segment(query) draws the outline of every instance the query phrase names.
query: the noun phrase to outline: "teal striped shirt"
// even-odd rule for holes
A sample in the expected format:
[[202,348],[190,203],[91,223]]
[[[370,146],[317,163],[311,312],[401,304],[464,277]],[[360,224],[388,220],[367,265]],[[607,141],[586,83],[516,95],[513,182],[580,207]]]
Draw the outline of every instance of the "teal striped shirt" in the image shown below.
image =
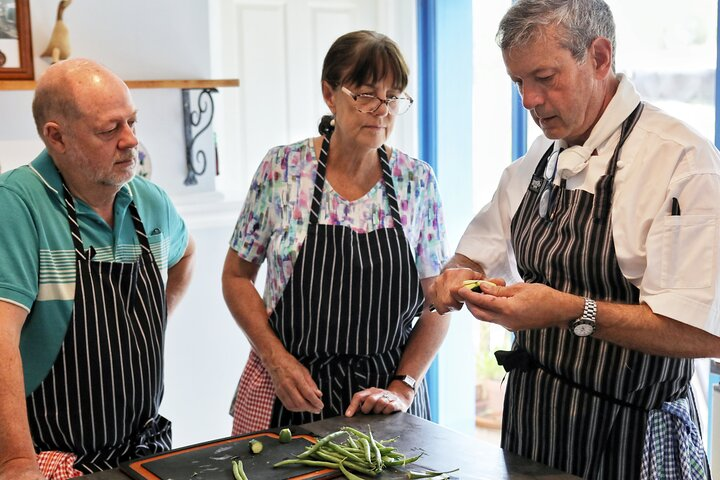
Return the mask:
[[[20,346],[25,374],[26,393],[30,392],[41,382],[57,356],[70,320],[75,296],[75,255],[62,193],[62,184],[59,174],[47,152],[43,151],[32,163],[0,175],[0,300],[20,306],[30,312],[22,330]],[[96,251],[95,261],[120,262],[134,262],[140,254],[140,248],[128,208],[130,202],[134,201],[144,225],[154,257],[165,279],[169,268],[181,259],[188,242],[188,233],[184,223],[165,192],[156,185],[136,176],[117,193],[114,209],[114,224],[113,229],[83,201],[76,199],[77,214],[85,249],[93,246]]]

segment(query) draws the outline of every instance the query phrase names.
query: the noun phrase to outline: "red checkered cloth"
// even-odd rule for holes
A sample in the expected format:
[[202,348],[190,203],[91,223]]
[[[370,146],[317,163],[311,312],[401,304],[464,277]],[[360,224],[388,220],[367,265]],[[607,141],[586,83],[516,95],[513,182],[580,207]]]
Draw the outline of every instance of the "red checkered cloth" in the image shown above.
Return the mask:
[[276,397],[274,387],[270,376],[255,351],[251,350],[247,363],[241,377],[231,411],[233,418],[232,435],[239,435],[269,428],[273,405]]
[[49,480],[66,480],[84,475],[83,473],[73,468],[75,462],[77,458],[75,454],[58,451],[44,451],[37,454],[37,460],[41,473]]

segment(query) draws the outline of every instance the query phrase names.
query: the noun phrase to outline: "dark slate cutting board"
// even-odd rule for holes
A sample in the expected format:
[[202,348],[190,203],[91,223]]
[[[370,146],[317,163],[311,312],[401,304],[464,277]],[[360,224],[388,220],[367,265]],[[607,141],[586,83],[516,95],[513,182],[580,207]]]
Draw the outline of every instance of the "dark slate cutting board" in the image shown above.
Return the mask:
[[[234,480],[231,459],[237,456],[242,460],[245,473],[253,480],[303,479],[312,480],[335,478],[339,476],[337,471],[314,467],[292,466],[273,468],[273,464],[303,452],[306,446],[317,441],[314,437],[304,434],[294,434],[291,443],[279,443],[277,430],[250,434],[239,437],[232,437],[196,445],[190,446],[123,464],[120,467],[123,472],[138,480]],[[260,440],[264,447],[260,454],[249,453],[248,442],[253,438]]]

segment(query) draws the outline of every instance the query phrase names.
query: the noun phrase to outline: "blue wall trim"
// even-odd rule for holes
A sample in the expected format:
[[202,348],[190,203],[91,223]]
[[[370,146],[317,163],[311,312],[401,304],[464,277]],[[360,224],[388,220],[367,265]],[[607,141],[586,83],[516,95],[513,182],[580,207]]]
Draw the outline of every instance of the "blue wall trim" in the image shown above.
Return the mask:
[[419,128],[419,151],[420,157],[430,165],[438,175],[437,152],[437,80],[436,76],[437,66],[436,0],[417,0],[418,42],[419,98],[418,106],[419,110],[418,118]]
[[[435,170],[440,190],[453,195],[442,195],[448,245],[455,245],[467,225],[466,210],[472,199],[472,135],[472,88],[473,66],[472,9],[473,0],[416,0],[418,29],[419,115],[419,156]],[[430,395],[432,420],[460,431],[472,433],[474,427],[474,385],[472,381],[456,382],[453,378],[459,365],[465,368],[474,352],[470,338],[472,325],[460,323],[451,326],[440,354],[432,364],[426,376]]]
[[[437,82],[436,73],[437,69],[436,0],[417,0],[416,7],[417,11],[419,88],[418,103],[419,111],[418,115],[419,135],[419,157],[428,163],[438,176],[437,147]],[[429,392],[431,413],[431,417],[436,423],[439,418],[439,369],[437,356],[425,376]]]
[[511,161],[514,161],[525,154],[527,150],[527,112],[522,104],[522,99],[515,86],[512,84],[512,110],[511,114],[512,148],[512,156]]

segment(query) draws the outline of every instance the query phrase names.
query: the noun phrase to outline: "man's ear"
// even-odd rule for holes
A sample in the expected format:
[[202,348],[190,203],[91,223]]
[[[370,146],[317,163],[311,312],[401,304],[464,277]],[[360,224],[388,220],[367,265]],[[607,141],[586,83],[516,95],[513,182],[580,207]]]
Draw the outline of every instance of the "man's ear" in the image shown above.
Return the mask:
[[322,81],[322,90],[323,98],[331,113],[335,114],[335,107],[334,103],[335,91],[327,81]]
[[56,122],[50,121],[43,125],[42,133],[47,145],[49,149],[62,153],[64,153],[66,147],[64,135],[60,126]]
[[612,53],[613,55],[612,45],[609,39],[602,37],[597,37],[591,44],[589,50],[590,59],[593,63],[594,68],[599,78],[603,78],[612,72]]

